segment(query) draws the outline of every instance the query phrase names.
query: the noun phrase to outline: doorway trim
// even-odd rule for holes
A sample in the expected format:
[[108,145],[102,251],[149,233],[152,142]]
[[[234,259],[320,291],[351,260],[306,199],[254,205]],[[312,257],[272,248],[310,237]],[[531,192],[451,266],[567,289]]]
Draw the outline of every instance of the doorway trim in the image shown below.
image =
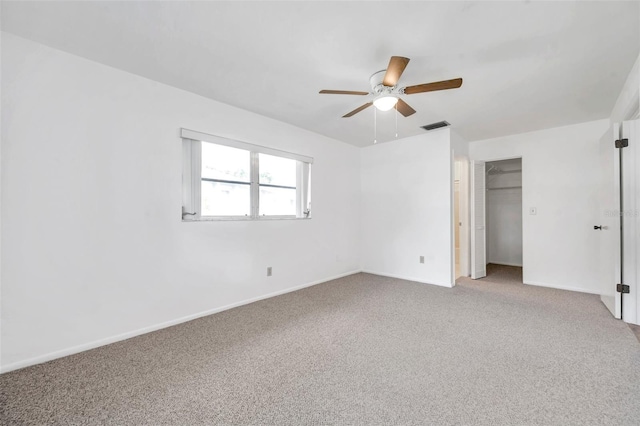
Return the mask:
[[[526,166],[525,155],[510,155],[512,156],[507,156],[484,158],[474,158],[473,161],[484,162],[485,164],[485,174],[486,172],[486,163],[508,160],[520,159],[522,167],[522,210],[521,212],[523,224],[522,231],[522,258],[523,280],[524,281],[526,263],[526,246],[524,238],[525,201],[524,190],[526,183],[526,176],[525,172]],[[475,241],[474,239],[470,239],[470,253],[472,253],[476,250]],[[469,206],[474,205],[473,191],[469,191]],[[484,245],[485,263],[486,261],[486,242],[487,238],[485,233]],[[473,179],[473,175],[470,172],[469,179]],[[485,205],[486,203],[486,187],[485,189]]]

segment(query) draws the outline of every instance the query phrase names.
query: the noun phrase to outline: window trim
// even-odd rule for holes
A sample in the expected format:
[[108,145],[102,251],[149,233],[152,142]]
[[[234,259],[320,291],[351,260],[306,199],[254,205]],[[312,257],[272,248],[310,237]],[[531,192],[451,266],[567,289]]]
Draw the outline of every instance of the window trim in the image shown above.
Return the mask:
[[[181,129],[183,160],[183,177],[182,222],[189,222],[209,221],[286,220],[310,219],[310,174],[313,158],[297,154],[265,147],[185,129]],[[201,141],[245,150],[250,152],[250,203],[251,207],[249,215],[241,216],[201,216],[201,181],[224,181],[216,179],[202,178],[201,173]],[[294,189],[293,187],[266,184],[260,185],[259,180],[259,154],[264,154],[296,160],[296,215],[259,215],[259,194],[260,186],[275,187]],[[246,182],[236,182],[246,184]]]
[[265,154],[287,158],[311,164],[313,164],[313,157],[310,157],[290,152],[266,147],[236,140],[194,131],[192,130],[181,128],[181,138],[212,143],[245,150],[252,152]]

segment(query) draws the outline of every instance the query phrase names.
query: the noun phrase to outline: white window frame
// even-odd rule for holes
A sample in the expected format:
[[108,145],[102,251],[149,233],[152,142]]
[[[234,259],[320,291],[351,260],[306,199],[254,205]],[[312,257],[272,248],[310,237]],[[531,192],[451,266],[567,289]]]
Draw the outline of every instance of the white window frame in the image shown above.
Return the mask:
[[[181,129],[181,135],[183,142],[182,151],[183,177],[182,220],[186,222],[201,221],[255,220],[310,219],[311,200],[310,196],[311,182],[310,175],[313,158],[301,155],[226,138],[185,129]],[[201,216],[201,158],[202,142],[206,142],[245,150],[250,152],[250,195],[251,210],[249,215],[243,216]],[[296,215],[259,215],[259,154],[265,154],[295,160],[297,165],[296,170]]]

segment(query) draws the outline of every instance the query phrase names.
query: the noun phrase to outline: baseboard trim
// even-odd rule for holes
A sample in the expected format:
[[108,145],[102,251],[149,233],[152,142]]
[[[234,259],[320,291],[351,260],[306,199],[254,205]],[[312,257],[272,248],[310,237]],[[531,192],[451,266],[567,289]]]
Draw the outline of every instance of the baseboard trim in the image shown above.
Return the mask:
[[7,365],[0,366],[0,374],[39,364],[103,346],[176,325],[210,315],[269,298],[274,297],[344,277],[362,272],[361,270],[354,270],[345,273],[270,293],[194,314],[127,332],[64,349],[56,351],[21,361],[14,362]]
[[523,284],[529,285],[551,288],[568,291],[578,292],[583,293],[597,295],[601,294],[593,291],[575,287],[565,286],[560,286],[552,284],[537,282],[528,280]]
[[451,284],[428,282],[418,278],[408,276],[391,274],[370,270],[364,270],[360,271],[369,274],[393,278],[416,282],[448,288],[452,288]]

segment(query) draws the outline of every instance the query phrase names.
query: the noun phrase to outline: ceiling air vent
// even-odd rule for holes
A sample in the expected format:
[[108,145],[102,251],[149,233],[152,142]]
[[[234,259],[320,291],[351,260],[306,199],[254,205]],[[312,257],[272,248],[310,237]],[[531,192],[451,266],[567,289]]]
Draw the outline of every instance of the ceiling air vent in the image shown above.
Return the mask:
[[427,131],[429,131],[444,127],[451,126],[449,125],[451,124],[446,121],[442,121],[438,122],[422,126],[420,127]]

